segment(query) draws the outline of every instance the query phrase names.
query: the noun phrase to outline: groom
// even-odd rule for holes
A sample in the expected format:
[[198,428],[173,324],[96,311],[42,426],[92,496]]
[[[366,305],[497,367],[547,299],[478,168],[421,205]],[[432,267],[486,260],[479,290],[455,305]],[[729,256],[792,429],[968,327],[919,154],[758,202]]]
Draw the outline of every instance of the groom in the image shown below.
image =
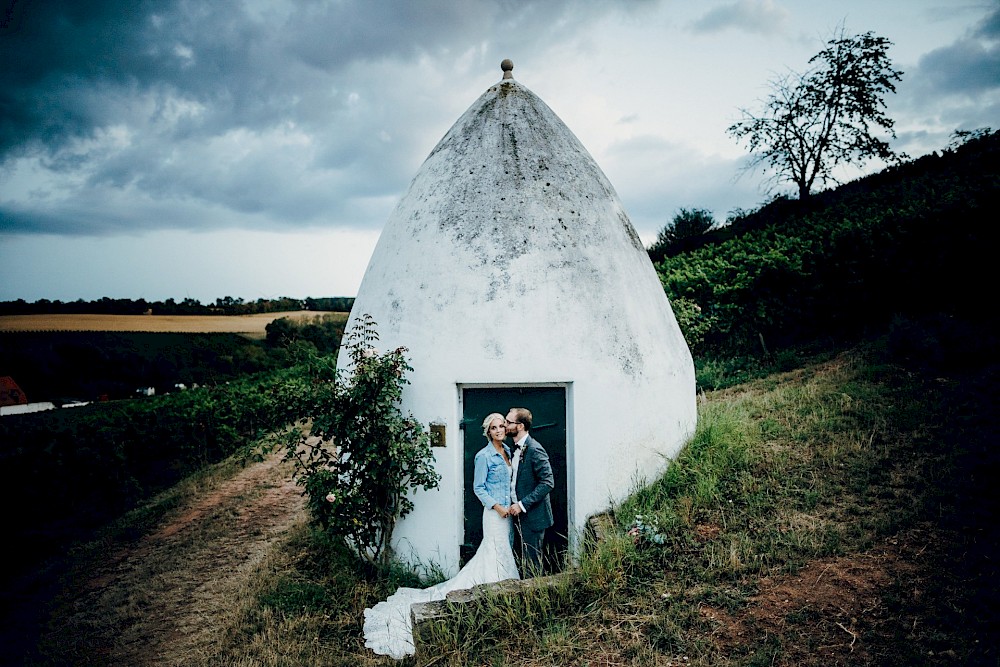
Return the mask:
[[511,408],[506,417],[507,435],[513,439],[512,458],[512,504],[508,511],[516,519],[521,543],[520,558],[522,576],[527,577],[541,572],[542,562],[542,545],[546,528],[554,524],[549,494],[554,487],[554,479],[548,455],[543,446],[529,435],[532,422],[531,412],[524,408]]

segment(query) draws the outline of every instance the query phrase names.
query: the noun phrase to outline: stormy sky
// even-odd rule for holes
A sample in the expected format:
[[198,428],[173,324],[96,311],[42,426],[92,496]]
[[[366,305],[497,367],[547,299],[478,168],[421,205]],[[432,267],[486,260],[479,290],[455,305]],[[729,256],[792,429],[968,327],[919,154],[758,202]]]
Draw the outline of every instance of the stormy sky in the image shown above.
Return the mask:
[[809,0],[661,1],[559,0],[0,0],[0,300],[135,298],[217,299],[354,295],[385,219],[430,150],[473,100],[501,77],[500,60],[512,58],[515,78],[541,97],[581,140],[613,183],[634,225],[648,244],[681,207],[710,209],[720,222],[736,209],[752,209],[768,199],[764,174],[744,172],[746,153],[724,130],[768,93],[767,82],[792,70],[801,71],[840,25],[851,34],[872,31],[894,42],[888,54],[905,75],[887,105],[898,135],[892,146],[914,157],[946,147],[955,129],[1000,128],[1000,3],[951,0]]

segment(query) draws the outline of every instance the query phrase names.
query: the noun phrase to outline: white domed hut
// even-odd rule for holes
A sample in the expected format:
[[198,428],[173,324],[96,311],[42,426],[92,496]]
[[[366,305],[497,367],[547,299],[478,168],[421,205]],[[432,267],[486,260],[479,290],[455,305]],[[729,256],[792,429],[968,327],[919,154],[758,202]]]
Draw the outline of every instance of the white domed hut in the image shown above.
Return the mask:
[[531,434],[549,450],[557,482],[552,498],[557,521],[546,539],[558,553],[584,528],[587,518],[626,496],[638,482],[655,478],[693,433],[697,418],[693,361],[653,267],[610,182],[581,143],[546,104],[511,76],[511,61],[503,61],[504,77],[472,104],[431,152],[388,220],[368,266],[347,325],[366,312],[375,318],[383,350],[405,345],[412,368],[402,407],[443,434],[443,445],[434,449],[440,488],[415,494],[416,509],[397,525],[393,539],[397,555],[412,562],[435,563],[451,574],[478,542],[482,510],[471,490],[472,457],[485,443],[480,423],[487,414],[525,406],[535,415]]

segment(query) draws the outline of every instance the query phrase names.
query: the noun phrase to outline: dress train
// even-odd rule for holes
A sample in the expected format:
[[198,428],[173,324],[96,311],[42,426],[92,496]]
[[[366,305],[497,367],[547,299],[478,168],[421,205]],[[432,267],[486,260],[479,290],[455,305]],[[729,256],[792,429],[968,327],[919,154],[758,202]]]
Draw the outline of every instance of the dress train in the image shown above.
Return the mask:
[[511,546],[511,519],[501,518],[494,510],[486,508],[483,515],[483,540],[474,556],[455,577],[425,589],[418,589],[401,587],[384,601],[364,611],[364,631],[365,645],[376,653],[400,659],[415,652],[412,633],[410,607],[413,603],[441,600],[451,591],[467,589],[479,584],[496,582],[508,579],[520,579]]

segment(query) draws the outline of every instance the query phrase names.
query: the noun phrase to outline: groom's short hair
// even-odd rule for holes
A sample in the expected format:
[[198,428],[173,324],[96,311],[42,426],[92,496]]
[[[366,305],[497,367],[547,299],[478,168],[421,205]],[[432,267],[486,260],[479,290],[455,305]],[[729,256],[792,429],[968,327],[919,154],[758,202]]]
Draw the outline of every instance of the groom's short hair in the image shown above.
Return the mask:
[[510,408],[510,410],[516,415],[518,422],[524,425],[525,431],[530,431],[532,423],[532,414],[527,408]]

